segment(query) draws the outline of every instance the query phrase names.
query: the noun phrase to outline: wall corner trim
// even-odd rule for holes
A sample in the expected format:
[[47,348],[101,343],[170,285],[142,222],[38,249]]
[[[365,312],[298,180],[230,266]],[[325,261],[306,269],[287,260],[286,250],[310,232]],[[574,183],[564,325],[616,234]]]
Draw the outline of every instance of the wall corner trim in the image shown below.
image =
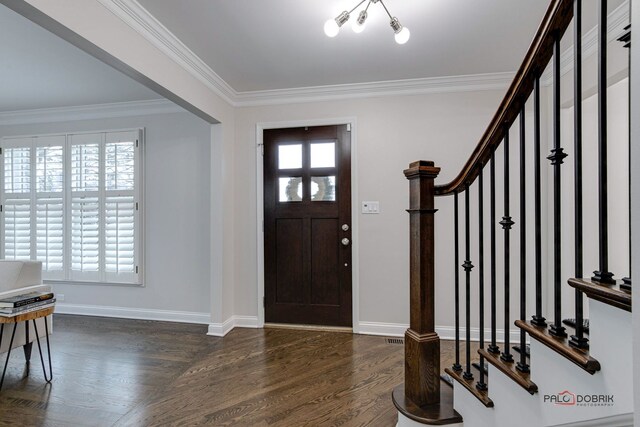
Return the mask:
[[172,102],[164,99],[151,100],[111,103],[79,106],[10,111],[0,112],[0,125],[15,125],[49,123],[83,120],[101,119],[162,114],[180,113],[187,111]]

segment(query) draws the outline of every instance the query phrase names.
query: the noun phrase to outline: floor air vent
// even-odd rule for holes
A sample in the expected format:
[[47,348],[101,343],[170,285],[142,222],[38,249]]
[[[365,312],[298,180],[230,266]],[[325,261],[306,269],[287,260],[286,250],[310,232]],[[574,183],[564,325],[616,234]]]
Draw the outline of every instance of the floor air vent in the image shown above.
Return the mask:
[[387,344],[404,344],[404,340],[401,338],[387,338],[386,340]]

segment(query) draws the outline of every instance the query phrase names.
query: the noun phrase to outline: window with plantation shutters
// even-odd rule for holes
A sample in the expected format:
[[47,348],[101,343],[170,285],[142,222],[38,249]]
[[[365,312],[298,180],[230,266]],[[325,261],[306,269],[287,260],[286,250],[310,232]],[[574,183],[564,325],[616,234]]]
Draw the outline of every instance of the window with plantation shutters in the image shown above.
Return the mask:
[[141,283],[140,172],[140,150],[141,130],[40,136],[21,138],[6,138],[2,139],[1,187],[0,257],[8,259],[39,260],[43,262],[43,277],[48,280],[95,283]]

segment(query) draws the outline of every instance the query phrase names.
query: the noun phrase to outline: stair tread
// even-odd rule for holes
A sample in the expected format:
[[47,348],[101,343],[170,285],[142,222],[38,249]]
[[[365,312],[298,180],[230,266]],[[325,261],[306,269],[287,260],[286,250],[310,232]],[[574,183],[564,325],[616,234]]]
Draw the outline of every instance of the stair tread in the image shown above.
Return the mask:
[[487,362],[494,366],[517,383],[531,394],[537,393],[538,389],[537,385],[530,380],[530,374],[521,372],[516,369],[516,362],[505,362],[501,359],[499,354],[490,353],[485,349],[479,349],[478,353],[483,356]]
[[478,390],[476,386],[477,382],[475,378],[468,380],[463,377],[463,371],[456,371],[450,368],[446,368],[445,371],[450,377],[459,383],[463,386],[477,398],[484,406],[489,408],[494,406],[493,402],[488,395],[488,391],[484,391]]
[[518,319],[515,323],[518,327],[525,330],[531,338],[535,339],[577,365],[586,371],[592,374],[600,370],[600,363],[594,358],[590,356],[588,349],[580,349],[573,347],[569,344],[568,338],[562,338],[551,335],[546,327],[541,327],[534,325],[529,322],[524,322]]
[[405,395],[404,384],[401,384],[394,388],[392,394],[392,400],[396,409],[406,417],[423,424],[432,425],[444,425],[462,423],[463,421],[462,416],[453,408],[453,388],[445,385],[440,387],[440,402],[435,404],[431,404],[418,407],[409,399]]
[[[576,328],[576,319],[574,318],[570,318],[568,319],[563,319],[562,323],[565,325],[570,327],[574,329]],[[590,324],[589,319],[583,319],[583,330],[585,335],[589,335]]]
[[622,288],[623,282],[621,281],[616,281],[616,283],[611,285],[605,284],[588,279],[580,278],[572,278],[568,280],[569,285],[581,291],[590,298],[618,308],[631,312],[632,304],[632,296],[631,292]]

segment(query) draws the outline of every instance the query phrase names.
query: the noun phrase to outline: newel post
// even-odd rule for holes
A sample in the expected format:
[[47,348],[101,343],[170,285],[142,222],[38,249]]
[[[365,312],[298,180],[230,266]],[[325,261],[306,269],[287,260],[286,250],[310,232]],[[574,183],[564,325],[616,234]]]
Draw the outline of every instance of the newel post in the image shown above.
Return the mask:
[[434,207],[434,181],[441,169],[436,167],[432,161],[416,161],[404,173],[410,183],[410,246],[410,326],[405,335],[405,396],[418,406],[440,403],[440,342],[435,330],[435,262]]

